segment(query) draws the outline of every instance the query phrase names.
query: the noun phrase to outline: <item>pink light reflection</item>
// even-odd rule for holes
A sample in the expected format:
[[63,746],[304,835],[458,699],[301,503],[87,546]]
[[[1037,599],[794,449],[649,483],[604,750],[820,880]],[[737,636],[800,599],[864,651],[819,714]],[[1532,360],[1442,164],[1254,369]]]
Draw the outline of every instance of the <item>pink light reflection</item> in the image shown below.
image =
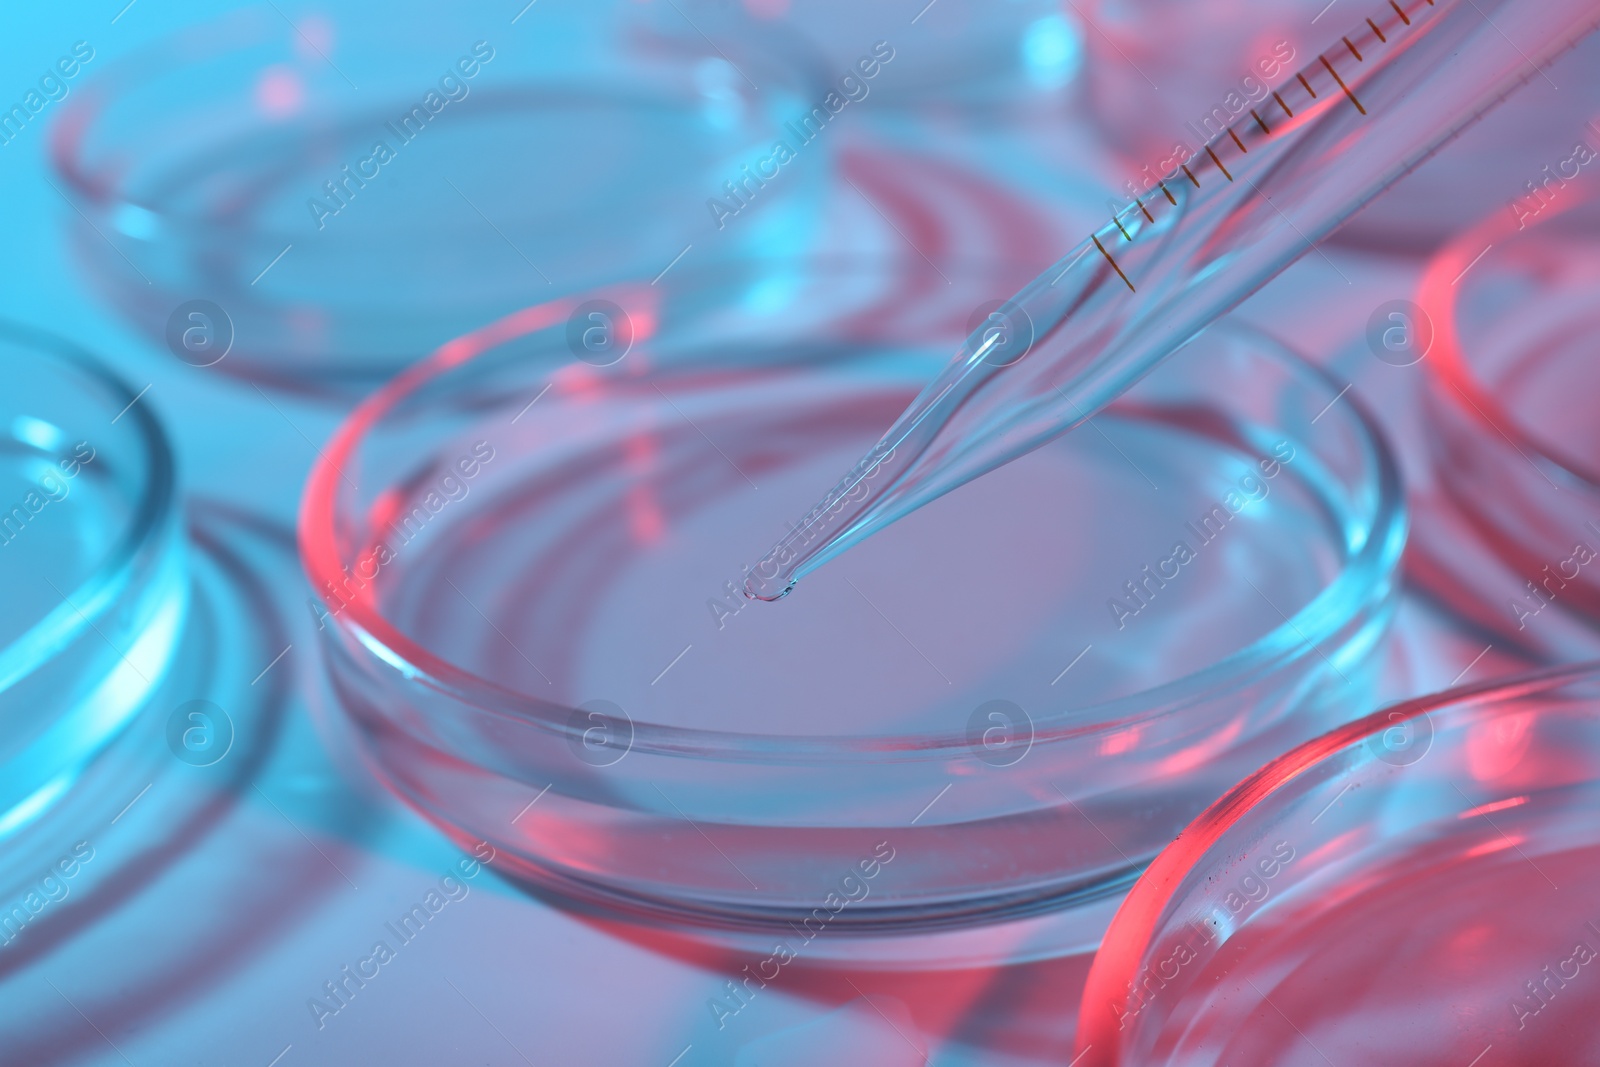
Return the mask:
[[305,99],[304,86],[298,74],[290,68],[282,65],[275,65],[263,69],[256,83],[254,93],[256,105],[262,114],[271,120],[280,121],[293,116],[302,109]]

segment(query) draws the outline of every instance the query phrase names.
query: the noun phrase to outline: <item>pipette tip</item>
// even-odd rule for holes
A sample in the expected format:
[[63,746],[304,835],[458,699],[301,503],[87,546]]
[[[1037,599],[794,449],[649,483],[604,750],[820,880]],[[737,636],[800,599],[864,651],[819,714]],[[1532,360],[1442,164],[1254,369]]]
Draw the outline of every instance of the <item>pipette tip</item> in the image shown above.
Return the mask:
[[788,595],[802,576],[843,548],[837,534],[856,520],[870,500],[871,482],[887,471],[896,455],[896,448],[885,440],[869,451],[833,489],[758,562],[746,570],[742,590],[745,598],[772,603]]
[[787,583],[778,589],[774,590],[752,578],[748,578],[745,583],[743,589],[743,594],[747,599],[764,602],[774,602],[787,596],[793,589],[796,583],[791,581]]

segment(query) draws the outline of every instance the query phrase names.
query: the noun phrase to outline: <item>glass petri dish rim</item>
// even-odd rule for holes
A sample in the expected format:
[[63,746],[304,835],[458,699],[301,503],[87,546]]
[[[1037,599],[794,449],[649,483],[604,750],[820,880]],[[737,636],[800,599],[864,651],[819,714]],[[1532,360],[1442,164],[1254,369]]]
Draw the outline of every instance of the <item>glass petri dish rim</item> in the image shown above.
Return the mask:
[[1424,359],[1433,387],[1432,392],[1478,427],[1485,438],[1499,438],[1536,463],[1552,467],[1558,478],[1565,478],[1593,492],[1600,492],[1600,469],[1588,467],[1578,458],[1559,453],[1529,434],[1474,371],[1466,357],[1455,318],[1462,288],[1457,284],[1489,246],[1499,246],[1515,240],[1539,240],[1541,227],[1585,204],[1596,193],[1592,182],[1572,183],[1555,192],[1555,203],[1545,209],[1531,227],[1520,228],[1513,212],[1496,211],[1445,246],[1429,263],[1418,286],[1418,303],[1432,324],[1434,341]]
[[90,352],[65,338],[0,317],[0,338],[29,348],[91,378],[113,398],[126,402],[119,418],[129,418],[149,457],[147,482],[127,524],[106,557],[71,591],[69,596],[4,649],[0,649],[0,693],[69,645],[77,634],[94,625],[96,617],[116,607],[118,593],[132,580],[140,553],[177,520],[176,470],[173,454],[164,430],[149,409],[136,403],[143,393],[138,394]]
[[1328,760],[1399,725],[1451,707],[1487,704],[1539,695],[1578,681],[1600,679],[1600,660],[1541,669],[1508,679],[1500,678],[1413,698],[1378,710],[1309,741],[1276,758],[1232,788],[1197,817],[1147,867],[1121,905],[1096,954],[1080,1003],[1077,1048],[1080,1057],[1097,1045],[1104,1051],[1096,1063],[1115,1063],[1121,1051],[1116,1027],[1104,1012],[1090,1011],[1090,1005],[1112,1003],[1137,975],[1146,946],[1169,904],[1190,875],[1248,813],[1257,810],[1290,784]]
[[[1398,565],[1408,522],[1398,466],[1377,423],[1354,397],[1346,397],[1350,418],[1378,478],[1366,539],[1344,559],[1344,569],[1309,602],[1264,635],[1206,668],[1129,696],[1072,711],[1034,718],[1034,745],[1070,743],[1169,715],[1233,690],[1317,652],[1315,647],[1347,625],[1366,603],[1366,592],[1386,581]],[[443,376],[504,343],[559,324],[590,295],[579,294],[528,307],[450,341],[391,380],[359,404],[333,434],[312,469],[303,494],[298,526],[302,565],[315,592],[344,574],[335,532],[341,526],[337,499],[343,468],[384,418]],[[689,728],[634,721],[631,751],[665,756],[710,757],[727,761],[786,764],[942,760],[966,755],[970,741],[962,731],[838,736],[759,734]],[[406,636],[360,597],[331,616],[334,625],[368,653],[408,679],[485,713],[544,728],[557,737],[578,738],[582,730],[567,722],[571,709],[497,684],[435,655]],[[1234,323],[1212,328],[1246,336],[1293,372],[1298,381],[1335,400],[1345,387],[1268,333]]]
[[[108,63],[64,103],[62,117],[49,130],[48,152],[52,168],[78,203],[104,212],[127,206],[153,213],[166,226],[191,237],[212,227],[209,221],[156,209],[127,194],[116,184],[124,175],[90,159],[90,140],[103,120],[105,107],[138,90],[144,77],[184,66],[188,57],[199,51],[239,51],[259,45],[282,32],[274,14],[259,4],[224,13],[215,19],[187,26]],[[487,97],[495,113],[527,107],[531,96],[539,97],[539,106],[615,106],[661,112],[682,110],[685,100],[662,91],[685,92],[687,87],[668,85],[653,68],[624,66],[581,75],[568,71],[522,74],[506,84],[473,89],[474,96]],[[821,60],[805,41],[766,33],[751,46],[779,52],[789,65],[793,87],[810,93],[827,85]],[[393,90],[384,90],[378,104],[360,104],[314,125],[319,135],[326,137],[368,127],[365,121],[385,117],[384,102],[397,103]],[[235,131],[205,146],[208,157],[225,156],[254,142]],[[283,240],[285,230],[257,230],[257,238]],[[166,174],[165,185],[187,180],[185,175]],[[477,115],[474,121],[493,121],[493,115]]]
[[[275,279],[254,290],[252,277],[290,242],[320,269],[336,268],[350,253],[330,245],[311,250],[286,217],[257,209],[309,164],[304,154],[323,139],[335,144],[389,104],[414,103],[412,88],[364,85],[359,99],[378,93],[379,105],[342,103],[329,109],[303,108],[277,122],[253,123],[293,156],[288,177],[275,156],[237,166],[237,149],[265,150],[235,127],[196,134],[190,111],[214,105],[203,92],[188,92],[180,105],[153,110],[146,96],[151,81],[191,78],[195,57],[250,55],[259,48],[306,48],[304,41],[271,5],[258,2],[179,27],[121,55],[100,60],[62,104],[62,115],[46,130],[48,159],[63,192],[84,218],[73,218],[67,235],[88,242],[78,265],[113,311],[140,331],[160,339],[173,305],[207,297],[227,308],[235,326],[233,357],[218,364],[221,372],[287,391],[322,395],[346,407],[446,338],[507,311],[525,298],[464,290],[447,300],[394,301],[393,294],[329,300]],[[473,104],[461,128],[481,130],[520,114],[581,109],[684,117],[708,103],[679,42],[627,21],[614,34],[639,52],[597,68],[519,63],[471,89]],[[763,89],[751,89],[733,127],[739,150],[770,144],[786,116],[777,101],[821,98],[833,77],[813,46],[748,14],[736,40],[693,38],[715,50],[688,58],[760,66]],[[218,242],[218,224],[191,203],[173,203],[171,192],[201,189],[207,177],[236,171],[251,178],[249,209]],[[796,165],[809,177],[773,194],[790,209],[814,215],[823,185],[816,179],[835,151],[830,147]],[[152,122],[159,152],[129,141],[113,109],[123,107]],[[407,225],[418,241],[459,236],[426,211]],[[599,265],[575,289],[624,280],[627,274]],[[134,258],[106,256],[95,228],[113,232]],[[295,332],[295,315],[309,309],[320,317],[310,339]],[[708,188],[698,179],[684,189],[686,205],[696,205]],[[710,225],[714,215],[686,209],[682,225]],[[380,329],[399,312],[411,328],[394,333]],[[721,153],[734,150],[709,134],[700,148]],[[215,251],[221,264],[196,258]]]

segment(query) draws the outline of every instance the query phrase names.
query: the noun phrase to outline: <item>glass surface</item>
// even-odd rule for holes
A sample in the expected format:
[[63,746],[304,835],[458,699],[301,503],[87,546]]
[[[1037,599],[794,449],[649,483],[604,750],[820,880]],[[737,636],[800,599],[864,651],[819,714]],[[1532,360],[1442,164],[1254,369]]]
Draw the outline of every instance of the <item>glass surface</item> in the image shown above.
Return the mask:
[[950,361],[859,460],[755,562],[744,588],[753,599],[776,600],[829,560],[932,500],[1019,457],[1078,426],[1303,255],[1319,240],[1525,80],[1527,63],[1562,52],[1600,23],[1587,3],[1537,5],[1508,0],[1496,10],[1519,17],[1531,51],[1511,46],[1468,0],[1441,0],[1408,14],[1397,3],[1357,29],[1345,52],[1320,56],[1285,83],[1273,106],[1215,132],[1203,151],[1173,161],[1153,192],[1117,211],[1063,258],[976,325]]
[[84,352],[56,338],[0,322],[0,363],[7,367],[7,387],[0,394],[0,581],[8,594],[0,648],[0,841],[30,823],[68,790],[79,771],[139,711],[168,670],[187,607],[182,540],[175,516],[172,462],[165,436],[137,395]]
[[[780,523],[813,475],[868,438],[925,375],[938,350],[861,345],[837,322],[783,331],[784,307],[747,321],[745,336],[668,287],[645,287],[660,302],[627,317],[651,326],[610,366],[571,357],[567,328],[577,304],[543,305],[454,342],[361,407],[329,445],[302,505],[301,544],[327,634],[332,680],[384,778],[405,798],[452,832],[491,840],[530,882],[571,902],[739,937],[799,921],[880,844],[900,858],[834,928],[868,932],[934,930],[958,920],[1000,919],[1112,899],[1181,825],[1241,773],[1344,716],[1368,685],[1368,654],[1388,618],[1404,524],[1389,455],[1340,388],[1258,333],[1218,331],[1101,421],[896,530],[818,587],[814,602],[763,609],[738,596],[738,560]],[[1098,911],[1061,935],[1075,948],[1093,944],[1104,918]]]
[[[541,10],[537,35],[510,41],[501,18],[413,2],[293,22],[270,7],[247,8],[99,70],[64,104],[54,162],[83,216],[72,219],[79,260],[106,297],[147,334],[174,347],[173,310],[200,299],[220,309],[212,326],[232,344],[218,370],[299,387],[370,386],[449,338],[526,304],[622,279],[655,277],[685,255],[702,261],[809,249],[830,151],[827,137],[799,148],[772,179],[751,177],[804,100],[819,96],[812,58],[791,38],[742,34],[727,24],[716,38],[669,39],[638,25],[632,4],[615,4],[611,21]],[[743,216],[730,221],[713,200]]]
[[[1508,642],[1551,660],[1600,654],[1600,462],[1600,436],[1592,400],[1600,389],[1593,339],[1600,316],[1592,295],[1600,278],[1600,244],[1592,237],[1596,211],[1593,182],[1583,180],[1528,201],[1521,212],[1499,210],[1456,240],[1431,263],[1419,289],[1420,331],[1432,331],[1432,347],[1420,365],[1428,381],[1423,406],[1437,496],[1429,510],[1440,515],[1417,542],[1433,588],[1440,588],[1453,606]],[[1479,543],[1483,559],[1462,551],[1462,534]]]
[[895,48],[891,68],[868,89],[873,108],[909,109],[938,113],[947,118],[962,112],[991,115],[1003,107],[1014,120],[1016,106],[1037,102],[1065,89],[1077,76],[1084,60],[1084,30],[1071,8],[1055,0],[936,0],[906,6],[865,5],[845,0],[811,0],[802,4],[781,0],[676,0],[675,5],[655,5],[656,24],[690,37],[694,32],[684,16],[703,26],[726,25],[729,19],[744,14],[748,32],[764,25],[774,32],[796,35],[812,43],[835,78],[848,73],[880,40]]
[[1376,1065],[1540,1064],[1562,1067],[1600,1063],[1600,996],[1585,980],[1600,951],[1596,890],[1600,885],[1600,835],[1596,823],[1600,669],[1590,663],[1399,704],[1307,744],[1248,779],[1204,814],[1153,864],[1119,911],[1094,966],[1080,1012],[1079,1062],[1086,1065],[1227,1065],[1243,1067],[1357,1063]]

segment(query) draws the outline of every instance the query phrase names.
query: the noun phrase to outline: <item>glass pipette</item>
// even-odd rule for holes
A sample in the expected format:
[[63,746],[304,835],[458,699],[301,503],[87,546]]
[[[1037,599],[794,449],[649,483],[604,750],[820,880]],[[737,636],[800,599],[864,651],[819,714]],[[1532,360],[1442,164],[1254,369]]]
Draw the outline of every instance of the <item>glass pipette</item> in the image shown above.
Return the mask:
[[774,601],[827,560],[916,508],[1050,441],[1095,414],[1159,363],[1294,262],[1357,210],[1522,84],[1600,23],[1600,2],[1588,0],[1391,0],[1229,126],[1207,126],[1213,139],[990,316],[859,463],[745,576],[745,594]]

